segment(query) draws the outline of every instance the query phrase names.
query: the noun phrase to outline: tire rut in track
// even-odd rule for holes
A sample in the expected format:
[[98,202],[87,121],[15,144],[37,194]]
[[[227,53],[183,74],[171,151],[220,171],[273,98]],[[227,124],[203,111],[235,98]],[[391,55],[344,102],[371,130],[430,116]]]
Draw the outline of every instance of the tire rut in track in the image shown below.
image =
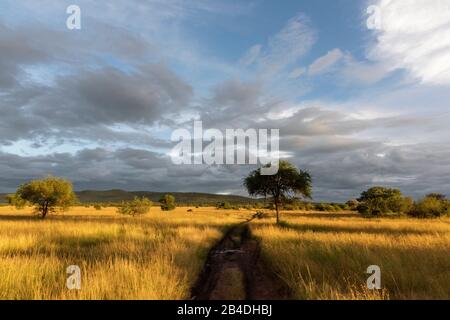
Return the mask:
[[214,248],[209,252],[207,260],[203,269],[195,285],[192,290],[192,300],[274,300],[289,299],[290,295],[288,289],[272,274],[265,267],[260,256],[261,249],[258,241],[251,236],[250,230],[248,224],[251,220],[230,229]]

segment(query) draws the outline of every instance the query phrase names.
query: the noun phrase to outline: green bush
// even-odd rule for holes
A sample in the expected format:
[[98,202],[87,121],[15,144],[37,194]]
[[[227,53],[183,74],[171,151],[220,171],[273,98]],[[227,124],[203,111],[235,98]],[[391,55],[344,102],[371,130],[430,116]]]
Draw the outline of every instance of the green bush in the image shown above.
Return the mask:
[[297,206],[293,204],[285,204],[283,207],[283,209],[287,211],[291,211],[298,210],[298,206]]
[[376,216],[392,214],[397,214],[408,211],[411,204],[411,198],[404,198],[400,190],[381,187],[374,187],[362,193],[360,199],[358,199],[359,203],[357,207],[358,212],[364,215],[372,216]]
[[341,209],[338,205],[334,205],[326,203],[319,203],[315,205],[315,210],[325,212],[330,212],[341,211]]
[[449,201],[444,199],[440,200],[439,198],[431,196],[427,196],[414,204],[409,212],[409,215],[414,217],[421,218],[434,218],[439,217],[450,214],[450,208]]
[[93,206],[95,210],[102,210],[102,205],[100,204],[94,204]]
[[348,210],[357,210],[358,206],[360,205],[359,201],[355,199],[350,199],[352,200],[347,201],[346,206],[347,204]]
[[167,194],[159,201],[161,204],[161,210],[164,211],[171,211],[175,209],[176,207],[175,201],[175,197],[172,195]]
[[149,199],[145,198],[141,198],[135,197],[133,200],[129,201],[124,201],[118,209],[118,212],[121,214],[134,216],[138,215],[142,215],[148,213],[153,204]]
[[231,204],[228,202],[220,202],[216,204],[216,207],[217,209],[230,210],[233,208]]
[[364,215],[368,215],[370,211],[369,212],[369,207],[366,203],[362,202],[364,203],[359,203],[357,207],[356,206],[356,210],[361,214]]
[[258,202],[254,204],[253,205],[253,209],[263,209],[265,207],[263,203],[262,202]]
[[325,204],[321,203],[319,203],[315,205],[315,210],[320,211],[325,211]]
[[311,209],[311,204],[309,203],[305,203],[305,202],[298,199],[293,199],[289,201],[286,200],[284,205],[283,208],[283,209],[288,211],[292,211],[297,210],[295,211],[302,210],[300,211],[308,210],[309,207],[311,211],[312,210],[314,209],[313,205]]

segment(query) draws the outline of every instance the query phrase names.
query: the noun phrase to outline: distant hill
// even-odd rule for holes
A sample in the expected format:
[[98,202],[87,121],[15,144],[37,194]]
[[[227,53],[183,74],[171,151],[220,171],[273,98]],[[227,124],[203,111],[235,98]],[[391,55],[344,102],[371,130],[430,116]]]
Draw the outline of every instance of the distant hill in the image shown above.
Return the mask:
[[[141,197],[145,197],[155,202],[159,201],[165,194],[171,194],[176,198],[176,202],[180,204],[192,205],[199,204],[205,204],[214,205],[219,202],[228,202],[231,204],[249,204],[257,202],[257,200],[247,197],[232,195],[222,195],[203,193],[192,193],[168,192],[133,191],[133,192],[121,190],[110,190],[104,191],[87,190],[76,192],[77,197],[81,203],[116,203],[127,200],[131,200],[136,196]],[[0,194],[0,203],[6,203],[6,194]]]

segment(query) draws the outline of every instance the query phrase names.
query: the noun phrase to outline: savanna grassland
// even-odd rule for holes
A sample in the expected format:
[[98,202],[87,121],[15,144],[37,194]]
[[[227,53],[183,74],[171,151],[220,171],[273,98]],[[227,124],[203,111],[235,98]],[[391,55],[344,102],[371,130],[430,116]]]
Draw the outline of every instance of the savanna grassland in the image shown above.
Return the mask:
[[[260,241],[264,258],[270,269],[277,274],[290,289],[295,299],[450,299],[450,218],[423,220],[407,218],[364,219],[353,213],[290,213],[283,215],[283,222],[280,228],[263,219],[252,223],[252,232]],[[369,275],[365,273],[369,265],[378,265],[381,269],[382,291],[367,290],[366,281]]]
[[[148,215],[141,217],[125,217],[116,213],[116,208],[107,208],[100,211],[90,208],[76,207],[65,213],[50,216],[44,220],[33,216],[31,209],[17,211],[11,207],[0,207],[0,299],[189,299],[190,289],[202,268],[209,249],[222,237],[224,232],[230,225],[242,221],[242,216],[231,213],[212,214],[206,209],[195,209],[195,214],[188,213],[186,208],[179,208],[170,212],[161,212],[158,207],[153,207]],[[81,269],[81,290],[67,290],[66,285],[66,268],[70,265],[78,265]]]
[[[33,216],[31,209],[17,211],[12,207],[0,207],[0,299],[189,299],[191,289],[199,275],[206,260],[208,251],[221,239],[228,228],[248,219],[254,212],[246,210],[221,210],[210,208],[180,208],[164,213],[154,206],[148,214],[138,217],[119,216],[115,208],[96,210],[92,208],[76,207],[67,212],[52,215],[43,220]],[[350,212],[335,213],[313,212],[282,212],[282,225],[276,226],[272,214],[268,213],[265,218],[253,220],[250,224],[251,233],[259,241],[266,268],[289,288],[294,299],[450,299],[450,218],[424,220],[404,218],[367,219]],[[374,291],[366,289],[366,270],[369,265],[377,265],[381,267],[383,291]],[[70,265],[79,265],[82,271],[81,290],[67,290],[66,285],[66,268]]]

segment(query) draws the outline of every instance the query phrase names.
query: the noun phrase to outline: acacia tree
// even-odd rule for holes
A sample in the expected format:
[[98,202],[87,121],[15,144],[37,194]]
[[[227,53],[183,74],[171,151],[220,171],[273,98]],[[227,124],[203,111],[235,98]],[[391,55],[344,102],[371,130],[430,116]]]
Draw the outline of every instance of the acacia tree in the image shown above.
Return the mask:
[[[278,172],[273,175],[261,175],[261,168],[260,168],[250,173],[250,175],[244,179],[244,185],[251,196],[270,196],[275,207],[277,224],[279,223],[279,206],[282,205],[285,200],[297,196],[301,196],[307,198],[311,198],[312,180],[309,173],[298,169],[293,165],[287,161],[282,160],[279,164]],[[264,167],[268,168],[272,165],[269,164]]]
[[10,202],[18,208],[23,208],[25,205],[30,204],[34,206],[36,212],[40,214],[42,218],[46,217],[48,213],[57,211],[57,209],[66,210],[76,202],[76,197],[73,191],[72,185],[70,181],[60,178],[50,176],[41,180],[36,180],[20,185],[15,194],[9,197]]

